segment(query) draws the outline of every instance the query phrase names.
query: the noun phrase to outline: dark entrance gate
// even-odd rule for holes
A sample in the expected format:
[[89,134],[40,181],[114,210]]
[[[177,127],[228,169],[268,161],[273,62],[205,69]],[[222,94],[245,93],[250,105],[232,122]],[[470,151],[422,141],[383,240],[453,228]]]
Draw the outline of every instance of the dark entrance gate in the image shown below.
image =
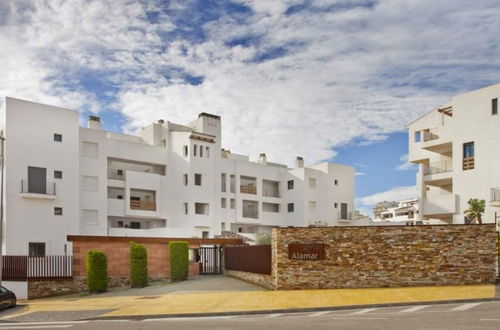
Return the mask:
[[198,253],[200,265],[200,275],[216,275],[221,274],[222,264],[222,251],[221,247],[217,246],[211,247],[202,247],[198,248]]

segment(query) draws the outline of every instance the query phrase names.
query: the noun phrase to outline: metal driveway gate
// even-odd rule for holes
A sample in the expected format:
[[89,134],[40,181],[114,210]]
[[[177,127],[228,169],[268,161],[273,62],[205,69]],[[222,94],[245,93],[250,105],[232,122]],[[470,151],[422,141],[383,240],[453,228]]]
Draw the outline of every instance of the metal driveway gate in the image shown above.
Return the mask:
[[222,255],[222,251],[221,247],[217,246],[211,247],[200,247],[198,248],[200,267],[200,275],[216,275],[221,274],[221,270],[222,264],[221,260]]

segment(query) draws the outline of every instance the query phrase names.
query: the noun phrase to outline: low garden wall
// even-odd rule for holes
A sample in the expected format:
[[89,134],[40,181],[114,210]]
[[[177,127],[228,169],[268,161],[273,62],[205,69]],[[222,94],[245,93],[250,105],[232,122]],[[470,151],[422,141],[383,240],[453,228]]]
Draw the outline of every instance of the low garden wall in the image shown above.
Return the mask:
[[225,270],[224,274],[227,276],[239,279],[268,289],[274,289],[273,281],[273,277],[271,275],[254,273],[250,272],[246,272],[233,270]]

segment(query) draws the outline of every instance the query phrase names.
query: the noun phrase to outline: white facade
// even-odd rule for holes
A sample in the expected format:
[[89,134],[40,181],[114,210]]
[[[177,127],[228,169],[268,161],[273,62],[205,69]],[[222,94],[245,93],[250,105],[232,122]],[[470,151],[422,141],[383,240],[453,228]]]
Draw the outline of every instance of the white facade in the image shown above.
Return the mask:
[[498,99],[500,95],[500,83],[491,86],[455,96],[450,103],[437,108],[408,125],[409,141],[409,160],[419,165],[419,171],[417,175],[417,184],[420,196],[420,218],[425,221],[440,221],[446,223],[464,223],[464,212],[468,207],[467,201],[472,198],[485,199],[486,207],[483,222],[488,223],[495,222],[495,211],[500,215],[500,155],[498,141],[500,129],[500,116],[498,112]]
[[45,254],[63,254],[71,251],[66,239],[67,235],[178,237],[212,237],[226,231],[248,233],[269,232],[274,226],[306,226],[318,220],[334,225],[351,220],[354,204],[354,168],[332,163],[322,163],[305,168],[300,158],[296,169],[268,162],[264,154],[254,163],[247,157],[221,149],[221,117],[203,113],[187,126],[161,121],[143,128],[140,136],[125,135],[101,130],[99,117],[89,118],[88,127],[79,127],[79,115],[77,111],[54,107],[7,97],[0,107],[0,127],[5,137],[4,254],[37,254],[42,249]]

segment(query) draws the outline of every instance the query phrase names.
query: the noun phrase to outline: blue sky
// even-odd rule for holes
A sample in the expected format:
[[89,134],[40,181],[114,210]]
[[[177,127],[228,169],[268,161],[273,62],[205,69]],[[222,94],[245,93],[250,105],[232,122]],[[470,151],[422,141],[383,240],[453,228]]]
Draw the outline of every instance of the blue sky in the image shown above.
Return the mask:
[[500,6],[497,0],[444,0],[438,1],[390,0],[217,0],[137,1],[89,0],[55,1],[4,0],[0,2],[0,67],[2,71],[0,94],[32,100],[79,110],[83,118],[90,114],[101,116],[106,129],[134,134],[142,127],[160,118],[186,124],[203,111],[221,115],[223,122],[223,145],[235,152],[248,154],[254,159],[264,151],[271,161],[292,165],[296,156],[303,156],[307,165],[330,159],[356,166],[357,176],[356,196],[358,206],[365,211],[379,200],[408,198],[415,194],[415,170],[403,160],[407,152],[405,129],[407,123],[450,99],[455,94],[497,83],[500,72],[498,33],[500,29]]

